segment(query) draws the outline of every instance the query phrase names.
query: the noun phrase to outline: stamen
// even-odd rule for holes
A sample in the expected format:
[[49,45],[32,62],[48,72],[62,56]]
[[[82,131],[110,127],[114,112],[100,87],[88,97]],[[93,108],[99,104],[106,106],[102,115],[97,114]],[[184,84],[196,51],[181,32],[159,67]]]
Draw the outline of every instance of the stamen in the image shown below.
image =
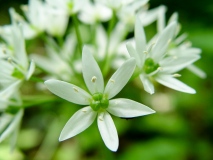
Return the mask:
[[91,82],[95,83],[97,79],[97,77],[93,76],[91,80]]
[[28,11],[29,9],[30,8],[26,5],[22,5],[21,8],[23,11]]
[[181,75],[179,74],[174,74],[171,76],[176,77],[181,77]]
[[147,52],[150,52],[155,44],[155,42],[153,42],[149,47],[147,50]]
[[83,109],[82,112],[86,113],[87,111],[87,109]]
[[75,87],[73,87],[73,88],[75,92],[79,92],[79,90]]
[[111,79],[110,78],[110,82],[115,83],[115,80]]
[[142,53],[147,54],[148,54],[148,51],[145,51]]
[[7,62],[12,63],[12,58],[10,57],[6,59],[9,61]]
[[103,117],[104,115],[104,113],[101,113],[98,118],[100,121],[104,121]]
[[164,69],[162,67],[158,67],[157,70],[162,71]]

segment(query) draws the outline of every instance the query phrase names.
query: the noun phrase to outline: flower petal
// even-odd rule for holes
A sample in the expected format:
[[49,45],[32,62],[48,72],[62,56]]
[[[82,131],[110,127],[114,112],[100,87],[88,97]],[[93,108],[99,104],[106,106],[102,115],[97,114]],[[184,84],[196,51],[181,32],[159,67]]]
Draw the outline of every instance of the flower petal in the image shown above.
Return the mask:
[[23,110],[20,110],[11,120],[11,122],[5,130],[0,136],[0,142],[1,142],[13,132],[14,132],[21,122],[22,116],[23,118],[23,112],[24,114]]
[[109,104],[109,108],[108,106],[107,111],[114,115],[118,117],[122,117],[129,118],[134,117],[141,116],[149,114],[155,113],[155,111],[144,105],[135,101],[129,99],[119,98],[120,99],[116,99],[110,100]]
[[167,57],[163,59],[160,63],[160,67],[161,66],[163,70],[161,71],[171,73],[177,72],[188,66],[198,60],[201,57],[198,55],[191,55],[189,56],[185,56],[179,57],[173,58],[175,57]]
[[196,93],[196,91],[192,88],[188,86],[180,81],[172,77],[172,75],[159,75],[155,77],[155,80],[159,83],[163,85],[173,89],[179,91],[192,94]]
[[139,53],[140,60],[141,62],[142,60],[141,65],[143,65],[145,58],[146,54],[145,56],[144,51],[146,51],[146,36],[142,25],[140,20],[138,16],[136,16],[135,27],[135,33],[134,37],[135,35],[136,47],[137,53]]
[[84,46],[82,56],[82,69],[84,80],[87,86],[87,87],[92,94],[96,93],[97,92],[103,93],[104,87],[104,82],[102,74],[100,69],[97,63],[87,46]]
[[26,80],[29,80],[32,75],[34,72],[35,68],[35,64],[33,60],[30,62],[30,65],[28,71],[26,75]]
[[177,24],[176,22],[173,22],[170,24],[161,32],[157,41],[150,53],[152,58],[153,58],[156,63],[158,63],[161,58],[163,57],[168,46],[170,40],[173,38]]
[[133,44],[128,43],[127,42],[126,47],[130,56],[134,58],[135,58],[137,66],[140,68],[142,68],[142,64],[141,59],[138,53],[132,45]]
[[97,122],[98,120],[98,127],[102,138],[106,146],[111,150],[115,152],[116,151],[117,151],[119,143],[117,132],[116,128],[112,119],[108,112],[103,112],[99,114],[98,117]]
[[77,86],[74,85],[63,81],[58,80],[54,80],[52,79],[44,82],[47,87],[51,92],[60,97],[64,99],[73,103],[79,104],[82,105],[88,105],[90,103],[89,100],[90,99],[92,98],[90,94],[89,94],[85,91]]
[[106,86],[104,93],[108,95],[108,99],[112,98],[113,97],[120,92],[120,91],[126,84],[128,82],[134,71],[136,63],[134,58],[131,58],[125,62],[112,76],[109,80]]
[[192,64],[192,65],[187,66],[187,69],[194,73],[196,75],[200,77],[201,78],[206,78],[206,76],[207,76],[205,72],[196,66]]
[[142,74],[140,74],[140,78],[141,80],[145,91],[151,94],[155,93],[154,92],[154,86],[150,79],[148,79],[150,78]]
[[60,141],[62,141],[72,137],[80,133],[89,127],[94,121],[96,117],[97,113],[92,110],[91,107],[84,107],[76,112],[68,121],[64,127],[60,135],[59,140]]

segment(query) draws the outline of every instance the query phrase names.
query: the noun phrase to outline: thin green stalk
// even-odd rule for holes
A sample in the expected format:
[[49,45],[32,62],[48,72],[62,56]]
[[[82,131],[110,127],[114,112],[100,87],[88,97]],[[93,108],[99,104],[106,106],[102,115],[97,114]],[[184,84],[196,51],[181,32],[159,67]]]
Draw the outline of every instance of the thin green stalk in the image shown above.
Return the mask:
[[82,53],[82,41],[79,28],[79,23],[76,15],[75,14],[72,16],[75,30],[76,36],[78,41],[78,45],[80,53]]
[[108,39],[107,40],[106,51],[104,52],[106,52],[105,56],[106,54],[105,61],[102,63],[104,63],[103,66],[103,75],[105,76],[107,73],[109,69],[109,63],[111,58],[108,53],[109,52],[109,48],[111,33],[113,29],[114,25],[115,27],[116,21],[116,13],[117,12],[113,11],[113,15],[111,20],[110,20],[107,32]]

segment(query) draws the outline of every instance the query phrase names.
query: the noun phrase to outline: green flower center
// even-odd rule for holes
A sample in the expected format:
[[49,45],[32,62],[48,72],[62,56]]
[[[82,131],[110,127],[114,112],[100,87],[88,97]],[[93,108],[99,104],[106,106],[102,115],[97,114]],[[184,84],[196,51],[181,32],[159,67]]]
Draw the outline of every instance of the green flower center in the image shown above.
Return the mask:
[[96,93],[92,95],[92,99],[90,103],[90,107],[95,111],[97,111],[101,109],[106,109],[108,107],[109,103],[109,101],[106,97],[106,96],[101,93]]
[[153,59],[151,58],[147,58],[149,59],[146,59],[144,66],[144,70],[146,74],[149,74],[158,69],[159,65],[160,64],[155,63]]
[[19,70],[16,68],[15,68],[12,73],[12,76],[19,79],[23,79],[24,78],[24,74]]

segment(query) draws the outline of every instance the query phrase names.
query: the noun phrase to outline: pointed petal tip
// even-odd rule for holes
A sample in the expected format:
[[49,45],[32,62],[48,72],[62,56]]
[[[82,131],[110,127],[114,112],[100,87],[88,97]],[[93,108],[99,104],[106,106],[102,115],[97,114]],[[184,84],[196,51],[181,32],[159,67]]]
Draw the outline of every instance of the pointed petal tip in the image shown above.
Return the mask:
[[60,133],[59,140],[59,142],[61,142],[68,139],[67,137],[63,137]]
[[114,152],[117,152],[118,148],[118,146],[115,147],[111,148],[109,148],[109,149]]

